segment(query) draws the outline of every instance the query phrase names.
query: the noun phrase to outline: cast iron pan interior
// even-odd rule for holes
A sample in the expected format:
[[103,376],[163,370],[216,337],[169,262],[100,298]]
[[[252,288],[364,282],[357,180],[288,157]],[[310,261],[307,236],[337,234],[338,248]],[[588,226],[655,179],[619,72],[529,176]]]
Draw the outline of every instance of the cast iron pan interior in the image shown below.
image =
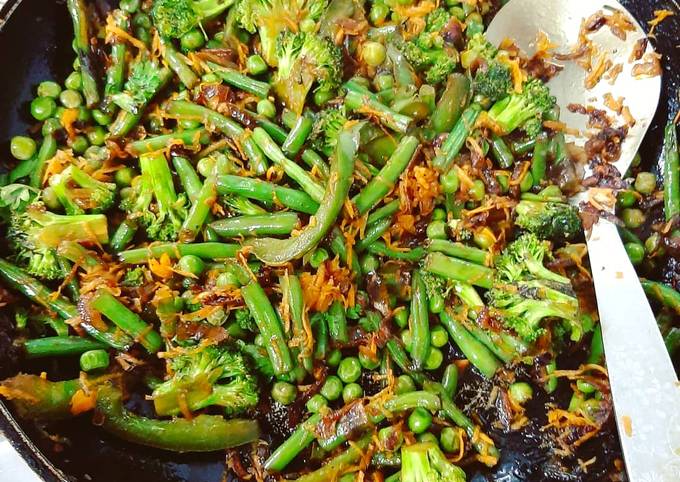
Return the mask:
[[[88,416],[67,422],[49,431],[68,437],[68,442],[56,445],[30,424],[16,421],[0,401],[0,428],[26,460],[46,481],[93,480],[98,482],[132,480],[136,482],[176,482],[185,481],[218,482],[223,480],[223,454],[191,455],[170,454],[122,442],[108,436],[92,426]],[[6,20],[0,31],[0,114],[0,160],[9,157],[8,141],[14,135],[23,133],[33,124],[28,113],[28,106],[38,82],[45,79],[63,80],[72,69],[73,53],[71,49],[72,29],[63,0],[9,0],[0,13],[0,18]],[[678,88],[680,84],[680,51],[677,40],[680,29],[680,16],[676,15],[663,22],[657,31],[656,49],[664,55],[664,86],[659,110],[641,150],[644,161],[650,169],[656,165],[662,145],[663,124],[679,109]],[[602,480],[603,473],[595,470],[591,476],[550,475],[550,468],[545,466],[545,454],[536,447],[538,440],[533,437],[534,433],[505,436],[501,444],[503,458],[493,473],[477,473],[468,478],[474,481],[571,480]],[[677,0],[620,0],[644,24],[654,16],[653,11],[663,7],[680,14]],[[610,433],[593,441],[607,463],[620,456],[613,425]],[[69,377],[77,374],[77,365],[55,366],[53,360],[29,368]],[[0,322],[0,341],[9,335],[9,324]],[[6,376],[11,369],[0,355],[0,375]],[[484,390],[480,380],[470,380],[472,386]],[[535,400],[541,406],[547,400]]]

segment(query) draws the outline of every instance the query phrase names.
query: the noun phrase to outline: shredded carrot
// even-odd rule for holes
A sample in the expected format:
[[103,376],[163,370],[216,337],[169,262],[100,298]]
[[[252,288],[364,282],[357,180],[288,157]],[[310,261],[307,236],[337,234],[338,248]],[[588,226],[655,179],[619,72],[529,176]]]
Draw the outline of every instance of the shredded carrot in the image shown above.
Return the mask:
[[74,416],[91,410],[95,408],[96,402],[96,392],[85,393],[82,389],[78,389],[74,394],[71,399],[70,410]]
[[651,20],[646,23],[651,27],[648,34],[648,37],[654,37],[654,32],[657,26],[667,18],[676,14],[673,11],[664,9],[659,10],[655,10],[654,13],[655,17]]

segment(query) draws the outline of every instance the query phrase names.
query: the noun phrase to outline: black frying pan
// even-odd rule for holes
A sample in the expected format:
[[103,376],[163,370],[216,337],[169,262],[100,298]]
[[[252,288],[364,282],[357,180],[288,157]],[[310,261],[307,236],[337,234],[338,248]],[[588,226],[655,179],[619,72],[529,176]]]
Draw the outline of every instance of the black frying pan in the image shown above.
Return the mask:
[[[66,443],[56,443],[31,424],[16,420],[4,404],[0,401],[0,429],[32,467],[45,481],[90,480],[96,481],[173,482],[187,481],[223,482],[224,460],[223,454],[177,455],[129,444],[108,436],[94,427],[87,416],[50,427],[50,432],[65,437]],[[8,141],[14,135],[23,133],[32,125],[27,104],[33,98],[35,86],[43,79],[63,80],[69,74],[74,56],[71,49],[72,29],[63,0],[9,0],[0,12],[0,131],[0,152],[9,155]],[[609,431],[591,442],[590,450],[600,459],[588,476],[554,471],[544,450],[539,447],[540,439],[536,428],[498,437],[503,457],[493,472],[472,469],[469,479],[474,482],[488,481],[601,480],[614,458],[621,456],[613,423]],[[641,149],[643,160],[650,169],[656,165],[662,145],[663,128],[668,118],[678,111],[680,79],[680,8],[677,0],[619,0],[644,24],[654,16],[653,11],[662,8],[674,10],[677,15],[664,21],[657,30],[656,50],[663,54],[664,78],[661,102],[653,123]],[[72,377],[77,373],[77,365],[65,365],[49,360],[40,365],[21,368],[35,371],[46,370],[50,374]],[[0,354],[0,374],[3,378],[16,370],[4,352]],[[3,339],[11,339],[11,325],[0,317],[0,351],[4,351]],[[475,390],[484,391],[489,388],[480,380],[466,380]],[[547,400],[538,398],[533,402],[539,411]],[[469,392],[460,394],[463,399],[471,396]],[[559,398],[568,397],[568,392],[555,396]]]

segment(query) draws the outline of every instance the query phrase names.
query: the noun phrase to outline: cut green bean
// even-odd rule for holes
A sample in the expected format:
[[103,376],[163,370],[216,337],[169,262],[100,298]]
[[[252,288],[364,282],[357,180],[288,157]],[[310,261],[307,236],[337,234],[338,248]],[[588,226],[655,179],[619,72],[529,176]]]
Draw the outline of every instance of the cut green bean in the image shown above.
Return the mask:
[[428,301],[425,284],[419,271],[415,271],[413,275],[411,290],[412,294],[410,312],[411,316],[409,325],[412,336],[411,347],[410,353],[414,369],[419,370],[423,369],[430,352],[430,347],[431,341],[429,324]]
[[448,312],[442,311],[440,314],[440,320],[449,333],[451,337],[467,358],[482,374],[488,378],[492,378],[496,372],[500,367],[500,363],[487,347],[473,337],[467,329]]
[[211,227],[219,236],[228,238],[269,235],[284,235],[289,234],[299,226],[299,219],[296,213],[288,212],[277,212],[258,215],[247,215],[221,219],[210,224]]
[[118,254],[120,262],[128,264],[135,264],[146,263],[151,258],[159,258],[164,255],[168,255],[172,259],[180,259],[182,256],[191,255],[197,256],[203,259],[216,260],[234,258],[241,248],[238,244],[232,244],[212,242],[187,244],[179,243],[171,243],[153,244],[146,247],[123,251]]
[[663,164],[664,208],[665,217],[668,222],[680,213],[680,155],[678,148],[676,125],[672,122],[665,126],[664,144],[662,156]]
[[312,130],[313,122],[311,118],[304,115],[301,115],[297,120],[295,124],[288,134],[282,145],[282,150],[287,154],[293,156],[297,154],[303,146]]
[[66,337],[56,336],[54,337],[41,338],[25,341],[24,348],[28,358],[38,358],[79,355],[90,350],[103,349],[109,347],[102,342],[88,339],[76,336],[68,336]]
[[494,270],[490,268],[473,263],[464,260],[446,256],[438,252],[434,252],[427,255],[424,262],[424,270],[452,280],[467,283],[484,288],[489,289],[493,286]]
[[304,192],[256,179],[230,175],[224,175],[217,178],[217,189],[218,193],[223,195],[230,194],[235,194],[269,204],[273,204],[278,203],[290,209],[308,214],[314,214],[318,208],[318,203],[312,199],[309,195]]

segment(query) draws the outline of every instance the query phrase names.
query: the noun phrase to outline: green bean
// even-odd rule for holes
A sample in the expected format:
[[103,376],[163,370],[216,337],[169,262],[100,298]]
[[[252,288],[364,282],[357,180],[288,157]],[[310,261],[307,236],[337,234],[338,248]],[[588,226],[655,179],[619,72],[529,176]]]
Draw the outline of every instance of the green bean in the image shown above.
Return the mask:
[[73,23],[74,35],[74,48],[78,57],[81,71],[82,85],[82,89],[85,96],[88,107],[92,107],[99,102],[100,98],[97,82],[95,74],[96,68],[94,64],[94,54],[91,49],[90,40],[90,31],[89,18],[84,0],[67,0],[67,7]]
[[452,131],[451,130],[460,117],[462,111],[466,104],[470,90],[470,81],[465,75],[458,73],[454,73],[449,76],[443,92],[431,117],[431,126],[435,134]]
[[448,396],[452,398],[454,397],[457,389],[458,384],[459,372],[457,365],[454,363],[450,363],[446,368],[443,375],[441,384],[445,391]]
[[302,287],[298,276],[287,273],[280,277],[280,283],[283,299],[289,308],[292,322],[292,329],[293,339],[300,341],[300,347],[298,351],[298,355],[301,361],[302,365],[308,373],[312,373],[313,369],[313,362],[311,350],[304,342],[308,336],[305,329],[305,308]]
[[313,124],[312,119],[302,114],[297,120],[295,124],[291,129],[282,145],[282,150],[287,154],[293,156],[300,151],[312,130]]
[[471,132],[478,117],[482,109],[479,104],[473,103],[465,109],[445,140],[442,144],[437,155],[433,161],[433,165],[441,171],[448,171],[455,157],[460,151]]
[[680,154],[678,150],[678,143],[675,123],[670,122],[665,128],[664,144],[662,156],[663,162],[664,196],[664,210],[666,221],[670,220],[680,213]]
[[349,340],[349,334],[347,326],[347,322],[345,314],[345,309],[341,301],[335,301],[329,308],[326,319],[330,338],[335,341],[341,343],[347,343]]
[[296,482],[325,482],[331,480],[337,480],[337,478],[359,462],[364,455],[364,451],[369,445],[371,441],[371,435],[366,435],[354,443],[348,448],[328,461],[325,462],[323,466],[315,471],[304,475],[296,479]]
[[426,248],[418,247],[404,251],[388,248],[383,241],[375,241],[367,246],[367,250],[369,253],[394,259],[412,262],[416,262],[425,257],[427,253],[425,249]]
[[514,156],[512,152],[508,147],[504,140],[499,136],[495,134],[492,134],[491,145],[491,151],[493,155],[499,166],[503,169],[508,169],[513,165],[515,161]]
[[280,445],[276,449],[265,462],[264,467],[267,471],[280,472],[301,452],[316,439],[315,428],[321,420],[321,415],[317,413],[312,415],[305,421],[297,426],[296,430]]
[[680,315],[680,293],[676,290],[662,283],[650,280],[641,279],[641,283],[646,295],[652,298],[671,309],[676,313]]
[[176,51],[171,41],[161,38],[161,51],[163,58],[172,71],[176,74],[182,84],[183,84],[189,89],[193,88],[199,81],[198,77],[180,53]]
[[[355,111],[359,112],[366,111],[377,116],[381,123],[397,132],[406,133],[413,118],[396,112],[378,100],[377,96],[364,89],[348,91],[345,98],[345,106],[351,111]],[[345,83],[346,86],[350,83]]]
[[139,248],[123,251],[118,253],[119,259],[122,263],[131,264],[138,264],[148,262],[149,258],[159,258],[164,255],[168,255],[171,259],[178,259],[183,256],[188,255],[194,255],[203,259],[216,260],[230,258],[234,258],[241,248],[239,245],[213,242],[208,242],[204,243],[195,243],[191,244],[173,243],[153,244],[146,247]]
[[411,352],[411,357],[414,369],[419,370],[423,368],[430,351],[431,340],[429,324],[428,301],[425,284],[419,271],[415,271],[413,275],[411,290],[412,294],[410,311],[411,315],[410,321],[410,328],[412,335]]
[[399,200],[396,199],[387,203],[383,206],[375,210],[370,213],[365,224],[370,225],[376,223],[381,220],[386,218],[390,218],[399,210],[400,204]]
[[546,170],[547,156],[549,148],[549,142],[546,136],[541,135],[536,139],[531,162],[531,172],[533,179],[533,185],[537,187],[546,176]]
[[672,327],[664,337],[664,342],[668,352],[670,356],[674,356],[676,352],[680,349],[680,328],[676,327]]
[[497,370],[500,368],[500,364],[496,358],[489,349],[471,335],[467,329],[448,312],[443,311],[439,314],[441,322],[447,330],[452,338],[471,363],[487,378],[492,378]]
[[[340,261],[348,265],[348,255],[346,247],[346,241],[341,231],[336,227],[334,227],[331,232],[330,237],[330,250],[339,257]],[[351,262],[350,268],[356,276],[361,273],[361,266],[358,257],[355,253],[352,253]]]
[[325,317],[321,316],[313,318],[312,326],[314,333],[315,346],[314,357],[318,360],[322,360],[326,359],[326,354],[328,350],[328,326]]
[[251,281],[249,284],[241,288],[241,293],[246,304],[257,325],[259,331],[266,341],[266,348],[274,369],[275,375],[282,375],[290,372],[293,368],[293,364],[290,352],[285,337],[281,323],[268,298],[261,286],[255,281]]
[[57,336],[27,340],[23,345],[28,358],[38,358],[79,355],[90,350],[101,349],[107,348],[107,345],[101,342],[84,338],[77,336]]
[[316,168],[319,175],[324,181],[328,180],[330,173],[330,167],[319,154],[314,151],[310,149],[305,149],[301,155],[301,159],[311,168]]
[[369,245],[380,238],[389,229],[392,224],[392,220],[388,218],[384,218],[372,224],[367,225],[364,233],[364,237],[355,244],[355,250],[358,252],[365,250]]
[[202,187],[202,183],[196,171],[191,163],[187,158],[179,156],[172,156],[172,162],[180,180],[180,182],[191,203],[195,203],[198,198],[200,191]]
[[397,148],[385,165],[380,171],[377,176],[373,177],[357,196],[353,200],[360,214],[364,214],[374,207],[384,196],[392,190],[400,175],[406,168],[410,162],[419,145],[418,138],[411,136],[404,136],[400,142]]
[[221,219],[214,222],[210,225],[217,233],[220,236],[230,238],[246,236],[275,235],[281,235],[290,234],[299,224],[298,214],[290,212],[276,212],[260,215],[247,215]]
[[[122,92],[125,79],[124,77],[126,64],[125,59],[127,52],[127,44],[116,37],[114,37],[109,58],[109,64],[106,70],[106,78],[104,88],[104,93],[106,97],[104,109],[108,112],[113,111],[114,104],[110,101],[110,97],[115,94]],[[122,10],[114,10],[112,13],[114,22],[116,26],[124,31],[128,29],[130,24],[128,15]]]
[[231,175],[223,175],[217,177],[217,192],[222,195],[229,194],[237,194],[246,198],[253,199],[270,204],[279,203],[284,206],[291,209],[308,214],[314,214],[318,208],[318,203],[312,199],[309,195],[301,191],[273,184],[262,180]]
[[76,392],[81,389],[81,384],[79,379],[56,382],[49,381],[41,376],[21,373],[0,382],[0,394],[10,400],[14,409],[23,418],[41,421],[48,421],[68,419],[73,417],[71,410],[72,399]]
[[32,187],[38,188],[42,186],[45,170],[47,163],[57,152],[57,140],[50,134],[43,136],[43,141],[40,146],[37,156],[35,160],[35,165],[30,173],[29,184]]
[[449,256],[481,265],[488,266],[491,262],[491,256],[488,251],[466,245],[462,243],[449,241],[442,239],[433,239],[428,242],[427,248],[430,253],[435,252],[442,253]]
[[[217,196],[215,176],[209,176],[204,182],[196,198],[193,202],[181,227],[180,238],[183,242],[189,242],[194,240],[210,216],[211,207]],[[214,223],[210,226],[215,230]]]
[[492,287],[494,275],[494,270],[490,268],[476,264],[460,259],[449,257],[437,252],[436,252],[427,255],[424,261],[424,270],[452,280],[466,283],[488,289]]
[[249,77],[233,69],[228,68],[212,62],[208,62],[208,65],[215,74],[228,84],[232,86],[255,95],[261,98],[266,98],[270,89],[270,85],[266,82],[260,81]]
[[537,142],[538,137],[536,138],[532,138],[516,140],[511,143],[511,148],[514,153],[518,155],[526,154],[535,149],[535,146]]

